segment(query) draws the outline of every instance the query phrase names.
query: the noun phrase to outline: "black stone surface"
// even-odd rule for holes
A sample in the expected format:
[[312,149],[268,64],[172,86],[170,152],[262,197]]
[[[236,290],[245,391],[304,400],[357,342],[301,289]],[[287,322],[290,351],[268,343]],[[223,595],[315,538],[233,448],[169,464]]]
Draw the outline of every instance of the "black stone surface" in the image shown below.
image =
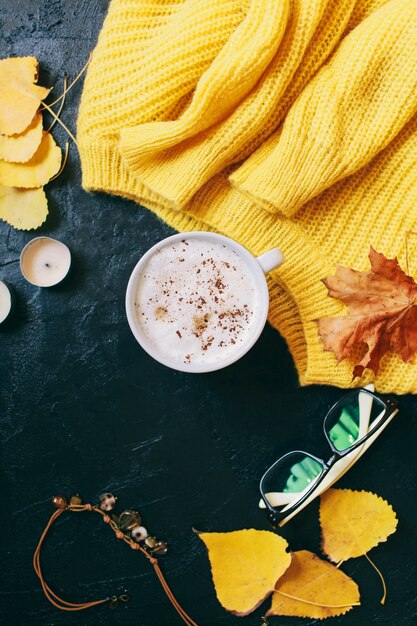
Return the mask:
[[[342,391],[324,387],[299,388],[292,360],[281,337],[268,326],[254,349],[242,361],[218,373],[196,376],[173,372],[150,359],[135,342],[125,319],[124,294],[129,275],[140,254],[171,231],[150,213],[131,202],[101,194],[90,195],[81,190],[79,160],[73,145],[64,175],[46,187],[51,214],[39,232],[19,232],[0,222],[0,278],[13,284],[18,298],[14,318],[0,330],[1,431],[2,443],[1,541],[2,545],[0,619],[7,626],[58,626],[76,624],[92,626],[176,626],[181,623],[162,591],[148,563],[112,536],[108,528],[91,514],[64,515],[50,534],[42,557],[47,578],[60,594],[73,601],[91,600],[128,590],[131,602],[111,612],[105,605],[82,613],[61,613],[46,601],[32,567],[32,555],[39,536],[52,511],[51,495],[81,493],[85,500],[94,500],[106,489],[118,495],[121,507],[139,508],[149,529],[169,542],[170,550],[160,561],[175,594],[200,626],[259,625],[264,606],[245,619],[226,614],[216,600],[205,549],[191,529],[222,531],[253,527],[268,530],[268,523],[257,507],[259,476],[278,455],[295,447],[322,453],[321,417]],[[340,481],[339,486],[375,491],[390,502],[399,515],[398,532],[371,553],[388,582],[387,606],[380,606],[381,588],[378,578],[364,558],[348,562],[343,569],[360,584],[363,605],[332,624],[410,626],[417,622],[416,581],[417,502],[416,493],[416,398],[401,397],[400,414],[361,461]],[[108,5],[108,0],[0,0],[0,56],[34,55],[42,62],[41,85],[55,85],[54,92],[60,93],[64,72],[74,78],[93,48]],[[66,241],[74,256],[73,270],[65,283],[54,289],[38,289],[26,283],[19,272],[19,254],[26,242],[39,233]],[[318,506],[316,502],[282,531],[293,549],[319,550]],[[69,95],[62,118],[74,130],[81,83]],[[316,619],[271,618],[271,625],[287,626],[316,623]],[[53,134],[63,147],[66,136],[57,125]]]

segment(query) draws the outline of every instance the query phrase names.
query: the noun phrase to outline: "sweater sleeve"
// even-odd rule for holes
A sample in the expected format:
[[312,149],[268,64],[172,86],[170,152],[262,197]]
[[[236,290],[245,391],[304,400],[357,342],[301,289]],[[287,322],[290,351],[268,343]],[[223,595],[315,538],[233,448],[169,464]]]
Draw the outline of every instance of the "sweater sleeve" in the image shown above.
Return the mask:
[[201,0],[112,0],[87,75],[78,120],[78,132],[82,141],[117,137],[121,128],[158,120],[164,120],[179,116],[187,105],[201,74],[205,72],[245,17],[250,0],[217,0],[213,2]]
[[[201,76],[197,83],[190,104],[178,119],[164,122],[153,122],[135,127],[121,128],[119,149],[129,167],[133,170],[143,157],[170,147],[211,126],[222,119],[234,109],[252,89],[270,63],[280,44],[286,28],[289,11],[289,0],[252,0],[246,17],[231,35],[210,66]],[[184,36],[192,54],[192,41],[188,39],[188,32],[184,31]],[[201,15],[195,14],[195,19],[201,22]],[[203,5],[207,4],[207,0],[201,0]],[[208,4],[217,5],[217,0]],[[171,59],[174,66],[176,59]],[[191,23],[187,28],[193,28]]]
[[312,80],[292,107],[276,140],[270,142],[260,157],[255,153],[231,178],[231,182],[265,208],[273,212],[280,211],[289,216],[293,214],[306,202],[336,182],[360,169],[388,145],[417,110],[417,4],[415,0],[391,0],[374,12],[346,37],[331,60]]
[[138,160],[135,165],[134,174],[173,208],[182,208],[208,180],[227,166],[246,157],[256,148],[275,130],[302,89],[333,50],[347,25],[356,0],[293,0],[285,35],[273,59],[255,87],[237,107],[222,121],[172,147]]

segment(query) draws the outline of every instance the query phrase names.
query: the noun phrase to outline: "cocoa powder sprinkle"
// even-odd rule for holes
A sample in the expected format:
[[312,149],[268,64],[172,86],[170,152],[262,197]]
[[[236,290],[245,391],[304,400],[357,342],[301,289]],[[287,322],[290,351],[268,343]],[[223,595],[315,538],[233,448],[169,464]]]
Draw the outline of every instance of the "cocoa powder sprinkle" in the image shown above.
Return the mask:
[[[145,278],[155,281],[155,291],[147,290],[145,305],[149,307],[151,315],[149,319],[152,324],[152,312],[158,321],[174,325],[173,329],[178,339],[184,339],[183,345],[186,350],[187,341],[193,335],[197,338],[199,347],[195,353],[191,352],[181,356],[185,363],[190,363],[192,359],[200,358],[210,350],[225,349],[245,339],[242,334],[254,313],[248,303],[242,303],[241,299],[245,292],[240,292],[236,278],[231,273],[240,270],[239,264],[235,265],[229,254],[224,261],[218,254],[218,247],[212,247],[212,257],[210,247],[205,253],[201,252],[196,260],[195,254],[200,251],[184,239],[179,246],[170,248],[172,256],[167,258],[167,266],[160,275],[150,272],[144,274]],[[189,260],[188,254],[192,255],[192,266],[179,270],[178,264]],[[145,313],[139,310],[138,315],[147,323]],[[256,291],[248,286],[248,298],[252,298],[250,291]],[[238,291],[235,295],[233,285]],[[175,274],[175,265],[177,265],[177,274]],[[209,332],[216,333],[216,338]],[[235,301],[239,306],[234,306]]]

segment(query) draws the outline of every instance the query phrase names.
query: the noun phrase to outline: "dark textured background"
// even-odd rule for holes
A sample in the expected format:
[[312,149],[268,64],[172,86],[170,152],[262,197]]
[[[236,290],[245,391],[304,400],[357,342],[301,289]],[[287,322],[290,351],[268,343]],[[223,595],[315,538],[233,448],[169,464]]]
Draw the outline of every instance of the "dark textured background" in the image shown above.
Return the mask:
[[[2,441],[1,570],[0,621],[7,626],[60,626],[66,624],[130,626],[176,626],[181,623],[162,591],[147,561],[115,540],[107,527],[90,514],[63,516],[51,533],[44,551],[44,570],[56,590],[72,601],[95,599],[128,589],[131,601],[113,612],[104,606],[73,614],[59,612],[45,600],[30,563],[38,537],[52,511],[50,496],[80,492],[86,500],[95,500],[104,489],[118,494],[121,507],[139,508],[149,529],[169,542],[171,548],[161,564],[177,596],[200,626],[259,625],[262,609],[244,619],[228,615],[216,601],[205,549],[191,529],[223,531],[247,527],[270,528],[257,506],[259,476],[278,455],[295,446],[322,453],[321,419],[328,405],[340,396],[340,390],[322,387],[298,388],[292,360],[281,337],[268,326],[255,348],[240,362],[218,373],[196,376],[175,372],[156,363],[139,348],[129,330],[124,314],[124,293],[129,275],[140,254],[171,231],[151,214],[131,202],[101,194],[91,195],[81,190],[79,160],[73,145],[64,175],[46,187],[51,215],[37,233],[18,232],[0,221],[0,277],[16,287],[18,307],[14,318],[0,330],[1,430]],[[339,483],[348,488],[373,490],[391,502],[400,519],[397,533],[371,553],[385,575],[388,587],[388,605],[380,606],[381,588],[377,577],[363,557],[347,563],[343,569],[360,584],[363,606],[333,620],[333,624],[409,626],[417,622],[416,579],[417,502],[416,495],[416,398],[400,398],[401,412],[370,451]],[[0,56],[36,55],[42,64],[41,85],[55,85],[54,93],[60,94],[64,72],[74,78],[94,46],[109,0],[0,0]],[[19,272],[19,255],[24,244],[37,234],[51,235],[66,242],[73,253],[73,271],[66,283],[54,289],[38,289],[26,283]],[[318,506],[316,502],[282,531],[293,549],[319,550]],[[62,118],[74,129],[81,83],[69,95]],[[316,620],[271,617],[271,625],[314,624]],[[56,125],[54,135],[63,146],[66,136]]]

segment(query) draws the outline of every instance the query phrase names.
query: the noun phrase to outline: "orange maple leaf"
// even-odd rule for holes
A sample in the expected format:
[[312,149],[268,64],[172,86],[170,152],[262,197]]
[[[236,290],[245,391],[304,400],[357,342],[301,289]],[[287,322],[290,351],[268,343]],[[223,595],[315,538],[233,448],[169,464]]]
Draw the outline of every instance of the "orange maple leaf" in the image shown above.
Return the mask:
[[415,302],[417,295],[417,285],[413,278],[407,275],[400,267],[397,258],[389,259],[374,250],[371,245],[369,256],[371,268],[368,272],[362,272],[341,266],[337,266],[335,275],[322,280],[328,289],[329,296],[342,300],[348,307],[349,315],[333,318],[325,317],[318,319],[319,333],[326,351],[332,351],[335,355],[338,363],[344,359],[354,357],[358,345],[366,343],[366,350],[360,362],[353,367],[353,378],[361,375],[366,367],[377,374],[382,356],[388,352],[394,353],[400,356],[404,362],[411,362],[417,349],[417,306]]

